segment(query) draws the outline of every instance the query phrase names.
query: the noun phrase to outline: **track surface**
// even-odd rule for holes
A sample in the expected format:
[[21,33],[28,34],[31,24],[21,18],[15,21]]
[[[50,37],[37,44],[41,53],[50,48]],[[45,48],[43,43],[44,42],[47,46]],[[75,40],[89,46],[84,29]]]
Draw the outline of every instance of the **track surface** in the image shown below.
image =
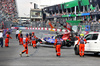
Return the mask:
[[[87,53],[89,54],[85,54],[85,57],[79,57],[79,56],[74,54],[74,50],[73,47],[67,48],[69,47],[63,47],[61,50],[61,56],[60,58],[56,57],[55,48],[52,47],[52,45],[41,45],[37,48],[39,49],[35,49],[31,46],[27,47],[29,48],[29,55],[31,56],[27,57],[26,58],[26,54],[23,54],[22,58],[21,56],[20,58],[19,53],[23,50],[24,50],[23,46],[18,44],[18,42],[15,38],[15,32],[13,32],[11,36],[14,38],[12,39],[10,39],[10,43],[8,48],[5,47],[1,48],[0,46],[0,66],[100,66],[100,55],[96,56],[95,55],[91,53],[92,54]],[[54,34],[54,32],[46,31],[29,30],[23,30],[23,34],[28,33],[34,31],[36,35],[37,36],[41,38],[42,36],[43,38],[43,34]]]

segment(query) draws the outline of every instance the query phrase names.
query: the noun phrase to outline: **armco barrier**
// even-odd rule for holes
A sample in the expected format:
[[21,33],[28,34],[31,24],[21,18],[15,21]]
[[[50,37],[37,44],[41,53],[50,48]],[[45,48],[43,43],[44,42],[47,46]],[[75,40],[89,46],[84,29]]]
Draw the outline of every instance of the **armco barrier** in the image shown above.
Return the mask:
[[11,29],[18,29],[16,28],[22,29],[35,30],[41,30],[54,31],[63,32],[67,32],[67,30],[66,29],[60,30],[62,29],[57,29],[53,28],[55,29],[41,27],[37,28],[39,27],[32,27],[34,28],[29,27],[31,28],[27,27],[11,27]]

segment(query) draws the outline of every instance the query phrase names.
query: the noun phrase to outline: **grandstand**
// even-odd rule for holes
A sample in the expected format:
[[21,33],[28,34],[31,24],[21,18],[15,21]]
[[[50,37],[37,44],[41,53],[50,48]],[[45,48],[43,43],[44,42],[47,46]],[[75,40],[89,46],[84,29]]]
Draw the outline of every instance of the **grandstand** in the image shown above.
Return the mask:
[[[3,20],[4,24],[4,28],[9,28],[11,23],[13,22],[17,22],[18,15],[17,11],[16,2],[15,0],[0,0],[0,23],[2,23]],[[1,24],[1,25],[2,25],[3,24]]]
[[[43,15],[43,19],[46,23],[48,20],[52,23],[51,24],[57,25],[57,22],[59,26],[63,26],[66,25],[66,22],[73,26],[75,25],[79,26],[77,25],[81,25],[83,27],[81,28],[85,30],[86,25],[92,26],[91,27],[91,31],[95,31],[95,30],[98,26],[99,31],[100,29],[99,30],[100,18],[100,0],[74,0],[72,1],[59,4],[57,4],[43,8],[42,11]],[[96,25],[97,23],[97,26]]]

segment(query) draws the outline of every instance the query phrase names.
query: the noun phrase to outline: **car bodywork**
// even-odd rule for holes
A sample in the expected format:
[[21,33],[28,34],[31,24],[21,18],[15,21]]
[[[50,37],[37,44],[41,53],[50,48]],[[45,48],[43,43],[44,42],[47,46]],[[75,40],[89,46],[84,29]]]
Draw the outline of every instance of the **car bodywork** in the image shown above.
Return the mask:
[[70,33],[63,33],[65,34],[58,35],[47,37],[45,37],[41,39],[43,44],[48,44],[53,45],[55,43],[55,39],[58,37],[60,37],[62,42],[62,46],[72,47],[70,46],[74,44],[74,40],[73,42],[70,38],[70,36],[71,38]]

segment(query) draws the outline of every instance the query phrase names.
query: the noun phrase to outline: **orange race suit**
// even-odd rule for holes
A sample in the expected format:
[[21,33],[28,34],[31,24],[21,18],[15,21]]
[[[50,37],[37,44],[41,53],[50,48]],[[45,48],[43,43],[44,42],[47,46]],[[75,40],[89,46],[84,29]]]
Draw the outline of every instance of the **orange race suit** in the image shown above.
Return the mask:
[[85,44],[86,43],[87,43],[86,39],[84,37],[80,37],[78,40],[77,44],[79,45],[79,53],[80,57],[83,56],[84,56]]
[[62,43],[60,38],[56,38],[58,39],[55,39],[55,44],[54,44],[56,47],[56,56],[60,56],[61,55],[61,51],[60,51]]
[[20,37],[19,40],[20,38],[19,43],[21,46],[23,43],[23,34],[20,34]]
[[37,48],[36,43],[36,39],[38,39],[34,34],[31,39],[32,39],[33,48]]
[[28,46],[29,40],[27,36],[25,39],[25,43],[24,41],[23,45],[25,49],[22,51],[22,55],[25,51],[27,55],[28,53]]
[[12,38],[11,36],[10,38],[10,34],[6,34],[5,45],[5,47],[9,47],[9,38],[13,39]]

